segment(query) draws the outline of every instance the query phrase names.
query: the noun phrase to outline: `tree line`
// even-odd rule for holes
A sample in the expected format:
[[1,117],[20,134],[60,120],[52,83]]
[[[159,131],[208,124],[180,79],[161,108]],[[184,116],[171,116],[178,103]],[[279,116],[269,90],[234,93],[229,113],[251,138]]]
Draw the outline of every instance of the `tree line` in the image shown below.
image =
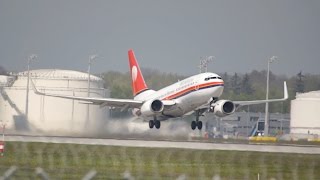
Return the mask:
[[1,66],[0,67],[0,75],[7,75],[8,74],[5,68]]

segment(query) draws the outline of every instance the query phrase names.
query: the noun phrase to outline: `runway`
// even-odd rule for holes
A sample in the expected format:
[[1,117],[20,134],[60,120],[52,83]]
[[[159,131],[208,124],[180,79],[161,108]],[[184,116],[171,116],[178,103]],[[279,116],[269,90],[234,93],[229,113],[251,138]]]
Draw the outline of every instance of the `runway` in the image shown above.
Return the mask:
[[93,145],[121,146],[134,147],[162,148],[180,148],[185,149],[208,150],[222,150],[245,151],[265,152],[284,153],[288,153],[311,154],[320,154],[320,147],[312,146],[300,146],[278,145],[268,145],[246,144],[228,144],[218,143],[196,142],[188,142],[166,141],[158,141],[130,140],[108,139],[79,138],[73,137],[51,137],[29,136],[6,136],[6,141],[31,142],[56,143],[78,144]]

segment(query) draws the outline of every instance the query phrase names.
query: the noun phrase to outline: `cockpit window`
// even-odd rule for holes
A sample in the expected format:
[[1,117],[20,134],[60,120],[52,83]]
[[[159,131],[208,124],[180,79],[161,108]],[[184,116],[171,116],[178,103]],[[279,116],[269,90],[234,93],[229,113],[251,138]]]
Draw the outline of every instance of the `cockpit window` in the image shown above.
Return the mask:
[[221,79],[221,77],[208,77],[204,79],[206,80],[204,81],[207,81],[211,79]]

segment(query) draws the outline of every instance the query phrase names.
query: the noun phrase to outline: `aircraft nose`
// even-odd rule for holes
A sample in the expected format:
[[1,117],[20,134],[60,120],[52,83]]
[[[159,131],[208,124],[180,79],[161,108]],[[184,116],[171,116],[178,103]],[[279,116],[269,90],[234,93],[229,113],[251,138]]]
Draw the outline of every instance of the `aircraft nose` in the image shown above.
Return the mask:
[[220,85],[220,82],[223,88],[225,81],[224,83],[224,79],[223,81],[221,78],[220,81],[218,81]]
[[216,96],[218,96],[218,97],[222,95],[224,88],[224,86],[218,86],[216,92],[217,93]]

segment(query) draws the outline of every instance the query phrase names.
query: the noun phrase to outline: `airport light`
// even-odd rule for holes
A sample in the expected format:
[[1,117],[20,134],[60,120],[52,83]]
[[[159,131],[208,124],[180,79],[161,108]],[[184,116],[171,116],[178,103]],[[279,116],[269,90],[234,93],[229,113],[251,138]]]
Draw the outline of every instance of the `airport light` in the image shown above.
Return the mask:
[[200,73],[202,72],[202,68],[205,68],[205,72],[207,72],[207,68],[209,63],[213,61],[214,58],[215,60],[215,57],[213,56],[208,56],[204,57],[201,57],[200,59],[200,63],[199,67]]
[[[268,60],[268,64],[267,75],[267,79],[266,96],[266,100],[270,99],[269,98],[269,82],[270,68],[270,64],[279,59],[278,58],[277,56],[273,56],[269,59]],[[268,136],[269,134],[269,104],[270,103],[266,102],[265,111],[265,121],[264,136]]]
[[36,60],[38,56],[35,54],[33,54],[29,56],[27,62],[27,74],[28,72],[27,76],[28,74],[27,80],[26,95],[26,102],[25,113],[26,119],[28,122],[28,114],[29,98],[29,89],[30,73],[30,66],[31,62]]

